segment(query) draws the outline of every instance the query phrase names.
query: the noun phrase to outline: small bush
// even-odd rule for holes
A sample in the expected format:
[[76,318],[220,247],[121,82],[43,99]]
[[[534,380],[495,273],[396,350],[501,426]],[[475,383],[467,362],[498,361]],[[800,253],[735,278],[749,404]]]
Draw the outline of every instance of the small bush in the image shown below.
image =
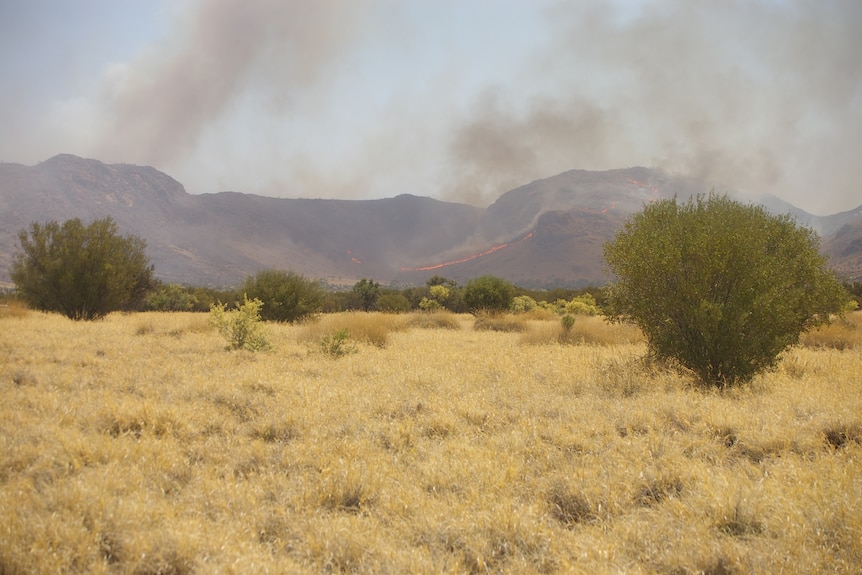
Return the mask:
[[250,351],[262,351],[271,349],[271,345],[261,323],[260,311],[264,303],[257,299],[250,300],[245,295],[243,304],[238,304],[236,309],[228,310],[226,304],[212,304],[210,312],[210,322],[228,342],[228,349],[246,349]]
[[419,303],[419,307],[422,311],[429,312],[434,312],[439,311],[443,309],[443,305],[438,301],[434,299],[430,299],[427,297],[423,297]]
[[321,337],[319,343],[319,349],[323,354],[332,358],[339,358],[357,351],[355,345],[351,344],[349,340],[349,329],[343,328],[331,334],[326,334]]
[[510,306],[510,311],[513,313],[523,313],[532,311],[536,309],[538,305],[536,301],[532,297],[525,295],[520,295],[514,297]]
[[589,293],[576,297],[565,305],[565,312],[569,314],[591,315],[590,316],[598,315],[600,311],[596,303],[596,299],[590,294]]

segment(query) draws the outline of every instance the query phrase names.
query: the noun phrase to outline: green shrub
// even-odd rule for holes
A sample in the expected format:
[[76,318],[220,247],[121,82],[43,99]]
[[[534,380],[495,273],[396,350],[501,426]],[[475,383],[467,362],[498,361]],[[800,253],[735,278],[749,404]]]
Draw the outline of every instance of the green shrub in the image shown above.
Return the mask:
[[434,299],[430,299],[427,297],[423,297],[419,303],[419,307],[422,311],[429,312],[435,312],[444,309],[442,304],[438,301]]
[[580,315],[589,315],[591,316],[598,315],[600,311],[596,303],[596,299],[590,294],[589,293],[576,297],[564,305],[565,313]]
[[469,281],[465,287],[463,298],[468,309],[474,313],[499,313],[509,310],[515,293],[515,288],[510,282],[494,276],[486,275]]
[[324,297],[323,289],[318,282],[310,280],[299,274],[287,271],[270,269],[258,272],[255,276],[248,277],[244,283],[243,290],[249,297],[260,300],[263,304],[261,312],[261,319],[268,321],[285,322],[294,322],[299,321],[319,312],[322,308]]
[[332,358],[339,358],[357,351],[356,346],[350,343],[349,330],[344,328],[331,333],[323,335],[320,340],[319,344],[319,348],[322,353]]
[[760,371],[774,367],[781,352],[799,341],[800,334],[829,320],[829,315],[843,310],[849,297],[819,250],[819,239],[813,231],[798,226],[790,216],[771,216],[762,207],[741,204],[723,196],[711,195],[705,199],[702,195],[679,206],[675,199],[654,202],[635,214],[604,248],[609,271],[618,279],[608,290],[609,317],[618,321],[632,321],[644,332],[651,352],[658,359],[674,360],[705,385],[724,387],[749,381]]
[[263,306],[262,302],[257,299],[249,300],[246,295],[242,304],[238,304],[236,309],[228,310],[226,304],[212,304],[210,311],[210,322],[228,342],[228,349],[246,349],[252,351],[262,351],[271,349],[271,345],[261,323],[260,311]]
[[513,313],[524,313],[536,310],[538,305],[535,299],[526,295],[520,295],[513,298],[510,307],[510,311]]
[[181,286],[174,284],[163,284],[148,294],[145,300],[147,309],[155,311],[163,311],[167,312],[180,311],[193,311],[198,304],[196,296]]
[[381,288],[379,283],[371,279],[363,278],[353,286],[352,293],[358,301],[360,307],[363,311],[368,312],[374,309],[380,295]]
[[380,296],[377,301],[377,308],[381,311],[391,313],[400,313],[410,311],[410,302],[404,295],[396,293],[394,294],[385,294]]
[[140,305],[153,283],[152,275],[153,269],[145,252],[146,242],[135,235],[120,236],[115,222],[111,217],[94,221],[87,227],[77,218],[65,222],[61,225],[54,221],[45,224],[33,223],[29,231],[23,229],[18,235],[22,251],[16,254],[12,262],[11,277],[22,300],[30,307],[43,311],[58,312],[74,320],[93,320],[102,318],[112,311],[135,309]]

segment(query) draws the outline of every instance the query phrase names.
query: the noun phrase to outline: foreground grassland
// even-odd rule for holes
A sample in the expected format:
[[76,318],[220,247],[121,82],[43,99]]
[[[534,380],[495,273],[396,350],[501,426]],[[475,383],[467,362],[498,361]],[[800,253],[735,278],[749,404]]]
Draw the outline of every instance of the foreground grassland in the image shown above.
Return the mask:
[[[268,353],[230,352],[202,314],[113,315],[97,323],[75,323],[54,315],[18,311],[0,318],[0,573],[441,573],[858,573],[862,560],[862,350],[857,330],[835,325],[788,354],[778,369],[742,390],[722,393],[693,389],[686,378],[643,364],[644,344],[628,330],[602,324],[598,318],[579,319],[566,345],[558,342],[556,321],[533,319],[510,331],[475,331],[470,316],[453,316],[441,321],[368,315],[327,317],[314,326],[267,326],[275,350]],[[318,339],[344,321],[359,340],[355,352],[336,359],[319,352]]]

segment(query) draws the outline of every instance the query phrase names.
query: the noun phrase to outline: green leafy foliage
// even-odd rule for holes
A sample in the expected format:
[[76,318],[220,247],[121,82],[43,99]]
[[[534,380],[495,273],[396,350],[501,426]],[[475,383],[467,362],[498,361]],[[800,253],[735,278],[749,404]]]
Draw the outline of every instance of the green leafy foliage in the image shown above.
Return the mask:
[[780,352],[798,342],[800,334],[821,323],[844,307],[847,294],[819,251],[819,239],[813,231],[797,226],[790,216],[771,216],[761,207],[741,204],[724,196],[696,197],[681,205],[674,199],[654,202],[632,217],[604,249],[605,260],[617,280],[607,291],[611,319],[632,321],[646,334],[651,353],[659,359],[672,360],[691,371],[701,383],[721,387],[747,382],[756,374],[775,365]]
[[431,312],[439,311],[445,308],[445,303],[450,299],[451,295],[452,289],[441,283],[428,286],[428,296],[422,298],[419,304],[419,308],[424,311]]
[[332,358],[339,358],[357,351],[355,345],[351,344],[349,332],[348,328],[343,328],[332,333],[323,335],[320,340],[319,344],[319,348],[322,353]]
[[68,220],[61,225],[54,221],[43,224],[33,223],[29,229],[18,232],[21,249],[12,262],[11,275],[20,296],[30,307],[45,311],[58,312],[74,320],[92,320],[101,318],[113,311],[130,309],[139,305],[152,285],[152,268],[146,255],[144,240],[134,235],[120,236],[115,222],[109,217],[85,226],[80,219]]
[[435,312],[444,309],[442,304],[438,300],[427,297],[423,297],[419,304],[419,309],[426,312]]
[[523,313],[535,310],[538,306],[536,300],[527,295],[519,295],[514,297],[510,306],[510,311],[514,313]]
[[379,283],[371,279],[363,278],[355,284],[352,289],[353,294],[357,297],[361,309],[367,312],[373,310],[380,295],[381,288]]
[[405,296],[399,293],[388,293],[380,296],[377,301],[377,306],[380,311],[391,313],[400,313],[410,311],[410,302]]
[[600,312],[595,299],[591,294],[588,293],[583,295],[575,297],[570,301],[565,304],[565,313],[579,315],[589,315],[591,316],[598,315]]
[[227,309],[227,305],[222,303],[212,304],[210,312],[210,322],[228,342],[228,349],[245,349],[251,351],[263,351],[271,349],[271,345],[261,323],[261,309],[264,303],[257,299],[249,300],[246,294],[243,303],[237,305],[235,309]]
[[199,304],[197,297],[187,289],[181,286],[174,284],[164,284],[158,286],[145,297],[146,308],[155,311],[193,311]]
[[319,283],[308,279],[297,273],[281,270],[267,269],[247,278],[242,289],[251,298],[260,300],[263,304],[261,312],[261,319],[268,321],[285,322],[295,322],[320,312],[324,299],[324,292]]
[[481,311],[495,313],[507,311],[510,307],[515,294],[515,288],[511,283],[501,278],[489,275],[484,275],[469,281],[465,286],[463,298],[469,310],[475,313]]

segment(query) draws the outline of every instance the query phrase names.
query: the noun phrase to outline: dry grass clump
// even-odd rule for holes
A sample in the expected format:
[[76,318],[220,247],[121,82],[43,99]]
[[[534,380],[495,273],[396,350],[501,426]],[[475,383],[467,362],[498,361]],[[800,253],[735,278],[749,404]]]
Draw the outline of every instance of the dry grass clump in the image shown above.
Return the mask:
[[522,313],[521,315],[527,320],[545,321],[558,320],[559,317],[555,311],[551,309],[537,307],[533,309]]
[[209,315],[204,313],[188,313],[184,314],[169,312],[148,312],[136,314],[134,334],[139,336],[158,335],[179,338],[186,334],[214,332],[215,328],[209,320]]
[[573,324],[568,330],[564,327],[559,317],[555,316],[553,320],[545,321],[531,321],[527,323],[528,328],[521,337],[521,343],[528,345],[539,345],[555,343],[566,345],[595,345],[604,346],[623,345],[644,342],[643,334],[635,326],[624,324],[610,324],[601,316],[580,316],[576,316]]
[[[301,338],[311,325],[272,325],[273,353],[225,352],[218,332],[194,329],[195,314],[113,314],[100,322],[82,323],[33,311],[0,336],[0,573],[519,573],[856,573],[862,561],[862,366],[859,349],[797,348],[790,351],[779,369],[759,377],[753,385],[725,392],[700,390],[684,377],[642,360],[647,348],[641,341],[608,345],[522,345],[522,334],[496,331],[392,328],[385,347],[360,344],[358,352],[336,362],[308,351]],[[360,329],[334,320],[324,330]]]
[[23,318],[27,317],[30,311],[26,304],[19,300],[12,298],[5,300],[4,304],[0,304],[0,320],[8,318]]
[[849,314],[844,318],[834,320],[829,324],[822,326],[802,335],[801,342],[805,347],[816,348],[828,348],[840,350],[846,350],[862,347],[862,311],[857,311]]
[[515,332],[524,332],[527,328],[527,320],[525,316],[521,314],[506,314],[484,313],[478,313],[475,317],[473,325],[474,330],[480,331]]
[[333,314],[326,314],[313,321],[303,323],[299,337],[300,341],[315,344],[325,337],[346,330],[350,340],[369,344],[378,347],[385,347],[388,343],[390,333],[406,330],[408,325],[404,317],[398,315],[379,312],[345,312]]
[[405,315],[406,324],[411,328],[424,329],[446,329],[457,330],[461,329],[461,321],[458,315],[448,311],[436,311],[432,312],[416,312]]

